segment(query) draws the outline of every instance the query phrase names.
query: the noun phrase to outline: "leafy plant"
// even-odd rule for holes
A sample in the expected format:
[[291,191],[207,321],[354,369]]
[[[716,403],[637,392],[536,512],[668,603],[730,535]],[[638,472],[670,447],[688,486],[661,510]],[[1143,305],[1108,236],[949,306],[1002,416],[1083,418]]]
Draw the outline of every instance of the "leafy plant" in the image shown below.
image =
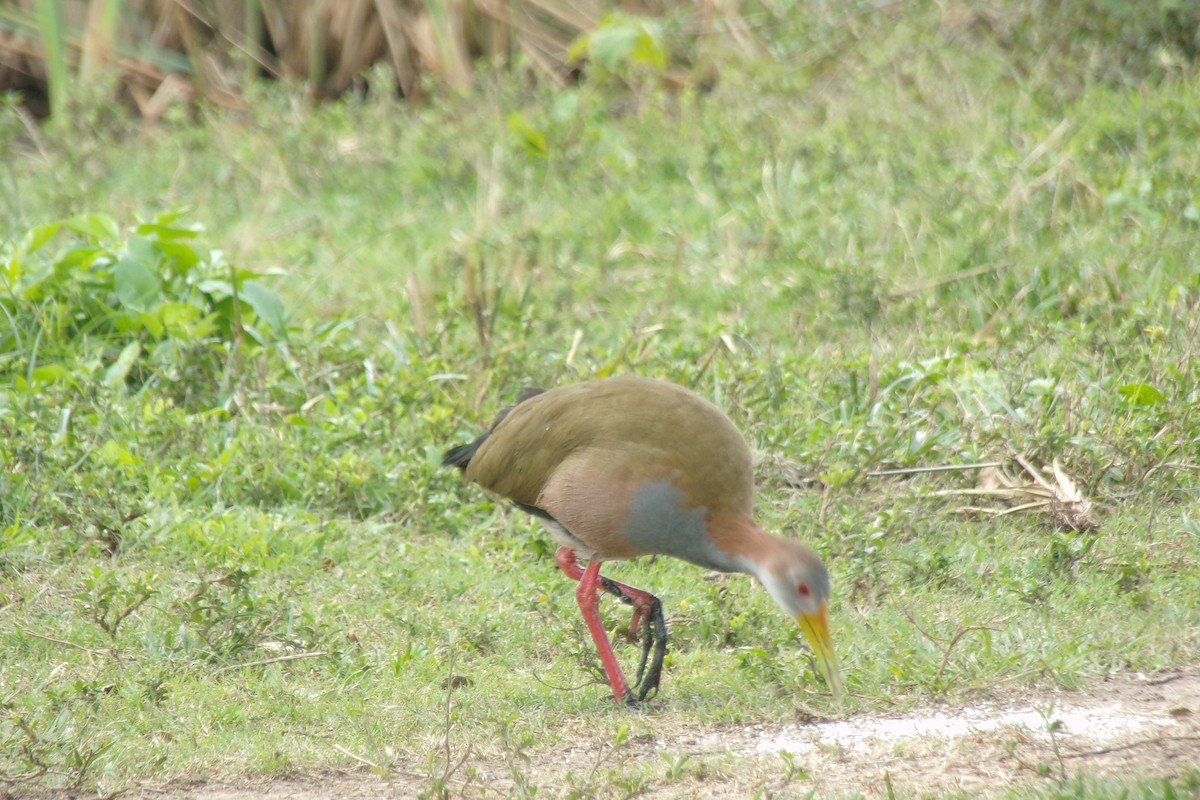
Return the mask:
[[56,384],[80,387],[94,380],[110,388],[138,388],[154,378],[180,380],[198,355],[219,356],[206,378],[215,380],[218,367],[231,368],[237,351],[287,340],[287,322],[282,301],[263,281],[265,274],[228,264],[219,250],[210,250],[199,241],[200,229],[182,224],[178,213],[165,213],[124,230],[107,214],[86,214],[32,228],[0,251],[0,306],[8,325],[0,334],[0,381],[20,391],[36,391],[38,386]]
[[156,583],[161,582],[162,576],[151,574],[140,580],[125,583],[116,572],[96,565],[84,579],[83,589],[74,596],[88,616],[112,639],[116,639],[117,631],[121,624],[157,593]]
[[614,76],[630,82],[640,72],[658,73],[665,69],[668,59],[663,45],[659,22],[611,11],[603,17],[595,29],[577,38],[567,52],[567,63],[579,62],[585,58],[590,62],[599,77]]

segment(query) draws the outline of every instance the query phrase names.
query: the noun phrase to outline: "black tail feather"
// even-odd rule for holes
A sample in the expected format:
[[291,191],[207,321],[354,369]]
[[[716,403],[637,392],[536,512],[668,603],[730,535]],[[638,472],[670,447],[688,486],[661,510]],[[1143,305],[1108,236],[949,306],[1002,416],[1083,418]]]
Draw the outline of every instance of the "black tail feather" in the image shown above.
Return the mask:
[[442,458],[442,465],[456,467],[465,472],[471,459],[490,434],[490,432],[481,435],[472,442],[454,447],[447,451]]
[[480,435],[470,443],[453,447],[444,454],[441,465],[456,467],[465,472],[474,455],[515,406],[545,391],[536,387],[526,387],[522,391],[517,400],[513,405],[502,409],[488,431]]

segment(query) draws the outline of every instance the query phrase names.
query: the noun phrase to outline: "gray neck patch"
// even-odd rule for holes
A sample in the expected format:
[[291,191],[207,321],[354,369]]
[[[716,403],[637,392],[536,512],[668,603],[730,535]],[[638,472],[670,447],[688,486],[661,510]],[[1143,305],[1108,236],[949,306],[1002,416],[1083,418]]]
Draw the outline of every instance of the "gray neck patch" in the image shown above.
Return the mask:
[[746,570],[740,559],[733,559],[717,548],[709,534],[704,509],[685,507],[683,492],[664,478],[641,487],[632,499],[630,514],[624,532],[635,547],[647,553],[668,555],[710,569],[726,572],[742,572]]

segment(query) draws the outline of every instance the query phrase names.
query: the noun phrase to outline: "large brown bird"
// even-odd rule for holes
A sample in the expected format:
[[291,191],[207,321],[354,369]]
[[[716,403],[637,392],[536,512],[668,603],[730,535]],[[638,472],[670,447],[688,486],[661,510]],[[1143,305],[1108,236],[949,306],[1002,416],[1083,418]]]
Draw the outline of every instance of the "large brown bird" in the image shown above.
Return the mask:
[[[659,380],[626,376],[591,381],[550,390],[526,389],[515,405],[502,411],[492,428],[470,443],[448,450],[442,463],[462,468],[466,479],[507,498],[545,523],[560,546],[555,558],[565,574],[578,581],[576,596],[618,702],[634,707],[658,689],[668,642],[661,602],[654,595],[599,575],[602,562],[653,554],[673,556],[708,569],[749,574],[757,578],[785,612],[798,621],[817,656],[817,663],[834,693],[841,693],[840,672],[826,621],[831,582],[819,555],[801,544],[767,533],[752,520],[754,487],[750,452],[740,432],[717,407],[685,388]],[[600,588],[634,607],[632,630],[644,627],[638,676],[631,689],[619,666],[598,613]]]

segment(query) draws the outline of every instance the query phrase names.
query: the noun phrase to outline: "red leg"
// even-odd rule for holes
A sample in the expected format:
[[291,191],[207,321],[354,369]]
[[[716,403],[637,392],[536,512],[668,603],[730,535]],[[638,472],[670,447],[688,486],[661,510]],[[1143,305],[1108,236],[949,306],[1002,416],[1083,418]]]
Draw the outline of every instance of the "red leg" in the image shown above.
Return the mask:
[[[586,571],[580,565],[575,552],[570,547],[562,546],[556,552],[556,561],[567,576],[580,582],[577,592],[577,598],[619,701],[633,706],[658,689],[663,662],[667,649],[667,632],[661,604],[653,594],[599,575],[599,562],[591,560]],[[638,670],[636,701],[633,694],[624,695],[620,692],[629,692],[629,686],[616,662],[607,634],[599,620],[596,582],[606,591],[634,607],[630,633],[636,639],[639,627],[644,624],[641,659]],[[655,653],[648,674],[646,668],[652,647]],[[585,590],[584,581],[590,574],[589,589]]]
[[605,590],[633,606],[633,612],[630,630],[630,636],[636,639],[645,615],[651,612],[653,602],[656,598],[653,594],[606,577],[601,577]]
[[578,561],[574,550],[566,546],[562,546],[557,549],[555,556],[556,561],[564,573],[573,580],[578,581],[583,577],[584,572]]
[[599,599],[598,590],[600,562],[592,559],[583,573],[576,590],[576,597],[583,615],[610,681],[614,695],[618,703],[637,705],[627,682],[618,664],[606,631],[599,617],[598,611]]
[[[637,588],[618,582],[606,577],[601,577],[602,587],[610,593],[633,605],[634,609],[630,629],[631,636],[636,637],[644,616],[651,610],[654,595]],[[563,572],[569,577],[577,581],[581,580],[584,574],[574,551],[570,547],[562,546],[556,551],[555,558]]]

